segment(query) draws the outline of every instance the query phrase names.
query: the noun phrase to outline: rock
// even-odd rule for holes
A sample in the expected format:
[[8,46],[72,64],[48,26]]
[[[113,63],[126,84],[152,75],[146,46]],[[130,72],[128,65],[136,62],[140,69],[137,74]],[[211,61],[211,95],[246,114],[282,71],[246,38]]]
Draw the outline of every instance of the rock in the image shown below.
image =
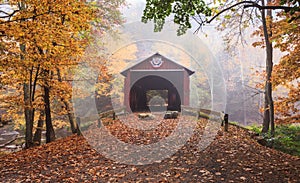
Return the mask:
[[147,119],[145,120],[150,119],[154,119],[154,115],[153,115],[150,113],[142,113],[138,114],[139,119]]
[[164,119],[176,119],[178,116],[178,111],[167,111],[164,116]]
[[260,144],[264,146],[267,146],[267,142],[266,139],[265,139],[261,136],[255,136],[254,139]]
[[252,138],[256,139],[259,135],[260,134],[249,130],[248,131],[248,132],[251,138]]

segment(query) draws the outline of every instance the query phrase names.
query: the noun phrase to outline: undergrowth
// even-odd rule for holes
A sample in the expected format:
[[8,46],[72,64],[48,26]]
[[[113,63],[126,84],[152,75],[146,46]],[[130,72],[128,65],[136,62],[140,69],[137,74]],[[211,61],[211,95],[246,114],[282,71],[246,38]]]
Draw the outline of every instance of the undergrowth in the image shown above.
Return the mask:
[[264,134],[261,133],[261,126],[253,125],[252,126],[248,126],[247,128],[263,136],[263,137],[266,142],[266,146],[271,147],[277,150],[296,156],[300,156],[300,125],[280,125],[276,126],[275,131],[275,135],[273,138],[270,133]]

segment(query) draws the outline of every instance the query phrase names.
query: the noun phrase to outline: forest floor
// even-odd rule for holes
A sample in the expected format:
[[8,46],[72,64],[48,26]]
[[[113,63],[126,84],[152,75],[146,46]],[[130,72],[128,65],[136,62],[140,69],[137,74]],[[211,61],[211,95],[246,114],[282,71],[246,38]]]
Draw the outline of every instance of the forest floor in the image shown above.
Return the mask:
[[[95,126],[91,126],[83,136],[72,135],[41,146],[13,153],[0,157],[0,182],[265,182],[279,182],[300,182],[300,158],[283,153],[260,145],[255,140],[251,138],[247,130],[231,125],[229,127],[229,132],[226,132],[220,127],[213,140],[204,150],[198,148],[204,130],[207,123],[207,120],[199,120],[198,125],[190,139],[174,154],[162,160],[145,165],[130,165],[123,163],[119,163],[108,158],[94,149],[91,140],[93,136],[101,134],[100,129]],[[156,129],[148,129],[149,133],[143,134],[139,130],[132,128],[126,128],[120,121],[112,122],[108,120],[106,126],[112,134],[128,144],[150,144],[158,141],[158,137],[161,139],[171,135],[172,130],[178,125],[178,121],[174,120],[164,120],[163,124],[157,124]]]

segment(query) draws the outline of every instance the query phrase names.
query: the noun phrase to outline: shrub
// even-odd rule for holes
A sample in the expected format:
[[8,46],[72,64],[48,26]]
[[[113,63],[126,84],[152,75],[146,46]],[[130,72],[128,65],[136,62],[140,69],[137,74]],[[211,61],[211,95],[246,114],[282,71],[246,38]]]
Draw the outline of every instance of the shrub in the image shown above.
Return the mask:
[[275,135],[273,138],[269,133],[265,134],[261,134],[261,129],[262,127],[255,125],[254,125],[246,127],[250,130],[253,131],[262,135],[266,143],[266,146],[271,147],[277,150],[296,156],[300,156],[300,126],[294,125],[280,125],[276,126],[275,131]]

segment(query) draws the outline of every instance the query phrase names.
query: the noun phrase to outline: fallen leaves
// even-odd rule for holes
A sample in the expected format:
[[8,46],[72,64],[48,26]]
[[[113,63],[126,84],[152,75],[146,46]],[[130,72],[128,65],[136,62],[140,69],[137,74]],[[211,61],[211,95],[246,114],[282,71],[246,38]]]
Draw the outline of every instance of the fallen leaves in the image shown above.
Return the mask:
[[[187,143],[172,156],[159,162],[143,166],[120,164],[106,158],[94,150],[87,142],[84,137],[72,136],[41,146],[7,155],[0,159],[0,169],[1,181],[6,182],[22,182],[26,181],[35,182],[142,182],[275,182],[298,182],[300,179],[300,159],[262,146],[250,138],[247,132],[234,126],[230,126],[228,134],[220,129],[222,133],[218,133],[214,141],[203,151],[199,151],[197,146],[201,136],[201,127],[197,128],[194,134]],[[160,130],[151,129],[149,134],[143,133],[137,129],[130,129],[132,142],[126,135],[125,128],[117,128],[117,126],[121,127],[119,123],[111,124],[111,131],[120,138],[128,142],[140,144],[145,143],[152,143],[164,137],[169,135],[169,130],[174,128],[172,121],[170,121],[170,126],[163,125],[159,126]],[[175,126],[177,121],[173,121]]]

